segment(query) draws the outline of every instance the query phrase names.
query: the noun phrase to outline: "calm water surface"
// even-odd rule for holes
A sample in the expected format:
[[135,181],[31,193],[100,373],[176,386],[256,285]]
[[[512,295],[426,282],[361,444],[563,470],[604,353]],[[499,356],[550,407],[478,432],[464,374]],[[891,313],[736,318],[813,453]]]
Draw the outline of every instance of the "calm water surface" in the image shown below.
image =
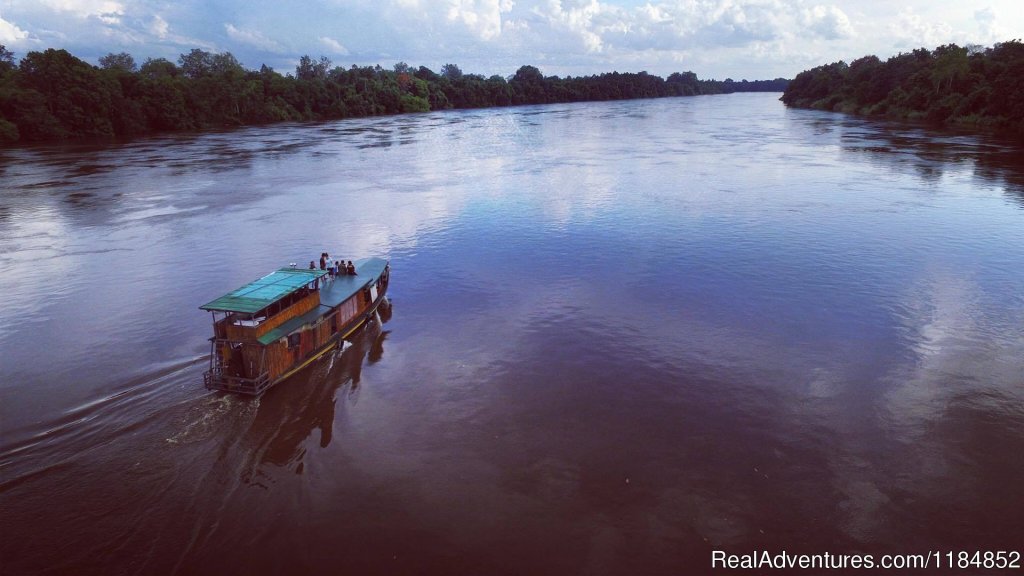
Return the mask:
[[[1024,548],[1024,153],[1009,142],[784,108],[773,95],[735,95],[439,113],[149,139],[119,146],[0,149],[0,570],[4,574],[677,574],[710,572],[712,550],[866,554]],[[211,327],[199,305],[289,262],[306,263],[324,250],[347,259],[380,254],[392,259],[392,313],[363,332],[345,354],[323,360],[257,400],[206,392],[201,383]]]

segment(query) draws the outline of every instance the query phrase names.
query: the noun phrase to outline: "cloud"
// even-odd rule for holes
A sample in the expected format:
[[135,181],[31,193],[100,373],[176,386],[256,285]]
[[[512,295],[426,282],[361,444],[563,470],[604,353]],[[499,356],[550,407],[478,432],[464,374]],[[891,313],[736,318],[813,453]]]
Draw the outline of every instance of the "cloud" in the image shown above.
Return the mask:
[[80,19],[95,19],[107,25],[114,25],[121,24],[122,18],[125,14],[125,5],[119,2],[108,0],[38,0],[41,5],[56,11],[71,14]]
[[904,8],[898,15],[895,23],[889,25],[888,30],[895,39],[895,44],[897,48],[933,47],[953,42],[953,29],[948,23],[937,21],[927,21],[919,15],[911,8]]
[[16,45],[21,41],[27,39],[29,34],[13,23],[6,20],[0,15],[0,43],[7,45]]
[[[562,2],[558,0],[549,0],[545,5],[535,7],[531,12],[546,24],[548,33],[572,39],[588,53],[602,52],[605,44],[601,36],[602,27],[597,24],[603,15],[605,22],[621,20],[621,14],[611,14],[619,11],[614,7],[592,0]],[[557,38],[549,38],[556,43]]]
[[500,35],[502,31],[502,15],[510,11],[513,6],[513,2],[506,0],[449,0],[449,5],[446,14],[447,21],[460,23],[473,34],[485,41],[492,40]]
[[268,38],[261,33],[254,30],[240,29],[229,23],[225,23],[224,26],[228,37],[236,42],[257,48],[258,49],[269,52],[283,52],[282,46],[277,42]]
[[328,37],[319,37],[318,39],[321,44],[329,49],[333,54],[342,55],[348,55],[349,53],[348,49],[335,39]]
[[997,23],[999,20],[995,11],[992,7],[988,7],[975,11],[973,15],[974,19],[978,26],[981,37],[979,39],[984,42],[994,42],[1004,39],[1004,33],[1001,28]]
[[159,39],[164,39],[168,37],[169,31],[169,25],[167,21],[159,15],[155,15],[148,28],[149,32]]
[[[546,74],[586,74],[615,70],[646,70],[662,75],[681,70],[694,70],[705,76],[710,70],[694,69],[695,61],[714,67],[713,75],[723,71],[718,62],[731,62],[726,74],[742,77],[755,67],[763,77],[766,65],[777,66],[811,39],[845,39],[855,36],[851,21],[841,9],[828,5],[808,9],[803,0],[669,0],[644,2],[601,0],[520,0],[516,1],[450,0],[444,3],[421,0],[382,0],[376,13],[379,36],[395,38],[385,46],[368,46],[359,33],[346,32],[346,46],[365,59],[379,53],[383,58],[415,62],[438,57],[438,63],[456,61],[465,69],[487,73],[509,73],[524,63],[539,65]],[[765,78],[783,75],[777,69]]]
[[85,59],[130,47],[139,59],[145,56],[172,57],[192,47],[218,51],[230,49],[246,67],[290,64],[299,54],[319,51],[369,65],[401,61],[435,68],[452,61],[465,71],[486,74],[511,74],[524,63],[539,66],[545,74],[574,75],[645,70],[661,76],[690,69],[702,77],[767,78],[790,75],[819,64],[871,53],[883,58],[898,50],[957,42],[987,44],[1023,35],[1024,18],[1015,11],[1017,0],[988,0],[969,9],[913,0],[896,5],[860,0],[320,0],[315,9],[300,11],[281,3],[249,3],[242,0],[219,0],[215,3],[156,3],[151,0],[10,0],[2,5],[4,20],[0,20],[0,43],[66,48]]
[[849,38],[855,36],[855,32],[846,14],[837,7],[818,5],[802,11],[802,23],[806,28],[822,38],[831,39]]

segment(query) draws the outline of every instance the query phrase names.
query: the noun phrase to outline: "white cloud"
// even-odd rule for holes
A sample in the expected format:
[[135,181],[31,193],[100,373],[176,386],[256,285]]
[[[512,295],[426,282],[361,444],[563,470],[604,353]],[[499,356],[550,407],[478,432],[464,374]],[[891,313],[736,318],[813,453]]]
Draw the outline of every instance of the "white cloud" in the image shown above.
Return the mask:
[[282,52],[283,50],[280,44],[273,40],[268,38],[258,31],[238,28],[229,23],[225,23],[224,26],[228,37],[237,42],[254,47],[258,49],[270,52]]
[[125,5],[119,2],[108,0],[39,0],[38,3],[57,11],[68,13],[80,18],[89,18],[94,17],[107,24],[115,24],[120,23],[120,19],[125,13]]
[[999,20],[995,11],[992,7],[987,7],[974,12],[974,19],[978,26],[980,34],[979,40],[983,42],[996,42],[1006,39],[1002,30],[998,24]]
[[159,39],[164,39],[168,37],[169,31],[169,25],[167,21],[159,15],[155,15],[149,27],[149,32]]
[[502,15],[512,10],[513,2],[506,0],[449,0],[446,16],[447,20],[459,23],[466,27],[473,34],[485,41],[497,38],[502,33]]
[[808,29],[819,36],[828,39],[849,38],[855,36],[855,32],[846,14],[836,6],[828,6],[819,5],[803,10],[801,23]]
[[28,38],[28,32],[23,30],[13,23],[6,20],[0,15],[0,43],[2,43],[9,46],[18,44],[19,42]]
[[328,37],[319,37],[318,39],[321,44],[329,49],[333,54],[342,55],[348,55],[349,53],[348,49],[335,39]]
[[910,7],[900,10],[895,23],[889,25],[888,29],[894,38],[896,47],[901,48],[936,47],[953,41],[953,29],[948,23],[940,21],[927,21]]
[[603,5],[596,0],[568,0],[564,2],[557,0],[550,0],[543,6],[537,6],[531,12],[547,24],[547,30],[553,43],[559,42],[558,36],[571,38],[588,53],[597,53],[602,51],[604,47],[604,42],[600,34],[601,29],[596,22],[603,12],[616,12],[615,8],[607,4]]
[[[1020,0],[987,0],[978,4],[908,0],[896,4],[868,0],[322,0],[317,10],[299,11],[285,4],[219,0],[213,9],[208,3],[155,3],[150,0],[6,0],[0,22],[0,42],[64,48],[86,58],[131,46],[138,60],[148,56],[176,57],[177,53],[195,47],[211,50],[230,49],[246,67],[256,68],[273,53],[270,64],[283,64],[306,52],[350,57],[357,64],[382,64],[399,61],[436,68],[447,62],[457,63],[465,72],[509,75],[524,63],[538,66],[545,74],[574,75],[643,70],[664,76],[675,71],[692,70],[702,77],[765,78],[788,76],[823,63],[873,54],[885,59],[897,51],[950,43],[992,43],[1024,36],[1024,13],[1018,9]],[[225,19],[220,14],[245,15]]]

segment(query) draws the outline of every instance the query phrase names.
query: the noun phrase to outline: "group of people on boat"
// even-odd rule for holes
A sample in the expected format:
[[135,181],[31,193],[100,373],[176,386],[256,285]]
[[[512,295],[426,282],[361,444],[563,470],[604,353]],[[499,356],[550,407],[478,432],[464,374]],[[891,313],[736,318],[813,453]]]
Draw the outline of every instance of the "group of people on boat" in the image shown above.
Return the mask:
[[[337,276],[352,275],[357,275],[355,267],[352,261],[348,259],[347,263],[343,260],[332,260],[328,252],[321,252],[319,263],[319,269],[327,271],[331,279]],[[316,262],[310,260],[309,269],[316,270]]]

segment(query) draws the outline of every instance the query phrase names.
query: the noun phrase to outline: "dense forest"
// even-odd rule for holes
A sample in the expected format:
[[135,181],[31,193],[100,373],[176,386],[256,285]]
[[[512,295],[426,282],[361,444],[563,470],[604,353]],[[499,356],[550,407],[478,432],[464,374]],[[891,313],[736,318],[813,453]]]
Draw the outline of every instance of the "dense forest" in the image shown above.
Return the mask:
[[782,91],[788,82],[783,79],[747,82],[700,80],[693,72],[673,73],[666,79],[646,73],[609,73],[584,77],[545,76],[534,66],[523,66],[510,78],[463,73],[457,65],[446,63],[438,74],[423,66],[415,68],[400,62],[390,70],[379,67],[333,67],[330,59],[303,56],[293,74],[284,75],[264,65],[257,71],[245,69],[230,52],[213,53],[194,48],[175,63],[165,59],[147,59],[140,67],[127,52],[100,57],[98,68],[60,49],[30,52],[16,64],[13,53],[0,44],[0,143],[45,141],[92,137],[128,137],[163,131],[187,131],[215,127],[261,124],[282,121],[322,120],[447,109],[714,94],[744,91]]
[[842,61],[822,66],[800,73],[787,87],[781,99],[786,105],[896,118],[1009,129],[1024,137],[1024,44],[1016,39],[986,48],[975,46],[962,47],[952,44],[939,47],[932,51],[923,48],[894,56],[883,62],[875,56],[866,56],[847,64]]

